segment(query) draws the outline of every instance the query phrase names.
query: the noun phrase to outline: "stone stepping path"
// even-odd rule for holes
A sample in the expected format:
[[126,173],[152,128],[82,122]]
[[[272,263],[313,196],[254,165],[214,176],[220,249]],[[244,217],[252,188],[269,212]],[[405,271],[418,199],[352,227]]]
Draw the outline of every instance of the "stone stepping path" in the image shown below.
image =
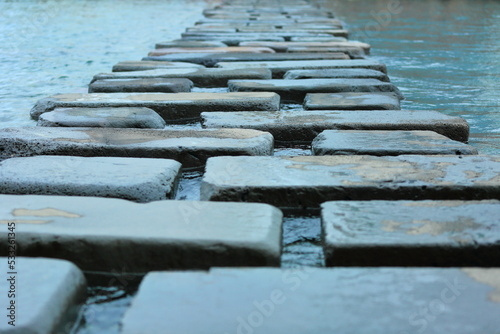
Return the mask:
[[144,78],[142,79],[114,79],[96,80],[89,85],[88,93],[114,93],[137,92],[148,92],[171,93],[190,92],[193,86],[193,82],[185,78]]
[[141,71],[145,70],[162,69],[170,69],[189,68],[193,69],[196,68],[204,68],[204,66],[198,64],[194,64],[185,62],[171,62],[139,61],[123,61],[114,65],[112,69],[113,72]]
[[343,201],[322,203],[322,219],[326,264],[332,266],[426,266],[433,267],[468,266],[499,267],[500,263],[498,238],[500,234],[500,224],[492,218],[497,217],[500,210],[500,200],[486,201]]
[[87,156],[152,158],[173,159],[178,161],[186,168],[203,166],[208,158],[223,155],[273,155],[273,137],[269,133],[247,129],[216,129],[194,130],[163,130],[141,129],[87,128],[78,128],[21,127],[0,129],[0,148],[3,154],[12,156],[55,155],[78,156]]
[[181,165],[178,161],[163,159],[99,157],[45,156],[29,157],[11,158],[0,162],[0,194],[28,194],[51,195],[108,197],[127,199],[138,202],[146,202],[169,199],[174,197],[176,191]]
[[369,54],[371,46],[369,44],[355,41],[339,40],[334,40],[329,42],[268,42],[262,41],[250,42],[246,42],[240,43],[240,46],[255,47],[267,47],[272,49],[278,52],[289,52],[289,48],[296,48],[300,47],[307,48],[345,48],[351,50],[362,50],[364,53]]
[[283,78],[287,80],[296,79],[305,79],[328,78],[340,78],[363,79],[375,79],[386,82],[390,81],[388,77],[385,73],[378,71],[366,69],[326,69],[324,70],[293,70],[286,72]]
[[154,270],[193,269],[206,269],[213,266],[279,266],[281,250],[281,232],[282,214],[278,209],[263,204],[174,201],[157,201],[145,204],[139,204],[123,200],[88,197],[30,196],[1,195],[0,220],[16,222],[18,235],[19,255],[55,257],[70,260],[86,271],[115,271],[131,273],[144,273]]
[[190,53],[246,53],[276,53],[273,49],[265,47],[241,47],[214,47],[213,48],[207,47],[193,48],[195,47],[187,48],[189,47],[179,48],[181,47],[173,48],[174,47],[166,48],[160,48],[152,51],[148,53],[148,56],[160,56],[169,54]]
[[[398,90],[399,94],[391,92],[365,92],[361,93],[357,92],[325,93],[309,93],[305,96],[303,105],[305,110],[389,110],[400,110],[400,99],[402,96]],[[364,80],[362,79],[341,79],[347,82],[351,82],[354,80]],[[372,81],[377,79],[368,79]]]
[[[67,261],[41,258],[16,257],[14,274],[3,272],[0,288],[2,299],[3,316],[0,322],[0,333],[31,333],[48,334],[68,332],[73,326],[71,322],[76,320],[78,311],[86,296],[86,281],[81,271],[73,264]],[[0,262],[7,269],[8,257],[0,257]],[[9,317],[12,312],[7,308],[12,306],[14,310],[13,319]],[[2,212],[5,204],[2,200]],[[13,300],[14,304],[10,304]]]
[[187,47],[191,47],[198,48],[205,47],[209,48],[216,47],[227,47],[227,45],[219,41],[188,41],[180,39],[179,40],[160,42],[155,44],[155,48],[157,49],[168,48],[174,48],[181,47],[179,48]]
[[213,269],[208,272],[164,272],[148,274],[142,282],[137,295],[122,321],[122,334],[155,333],[187,333],[198,334],[207,333],[207,328],[216,333],[252,333],[256,331],[267,334],[336,333],[356,332],[369,334],[378,333],[412,333],[421,328],[432,328],[432,333],[482,333],[495,331],[500,325],[499,282],[500,269],[456,268],[451,269],[435,268],[350,268],[316,269],[307,268],[296,270],[284,270],[272,268],[254,269]]

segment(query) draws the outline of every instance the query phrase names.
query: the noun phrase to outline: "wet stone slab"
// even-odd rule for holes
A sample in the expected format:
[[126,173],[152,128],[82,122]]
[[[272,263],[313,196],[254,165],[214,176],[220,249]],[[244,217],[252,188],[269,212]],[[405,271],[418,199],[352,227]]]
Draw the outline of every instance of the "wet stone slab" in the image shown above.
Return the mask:
[[[379,157],[362,155],[338,156],[216,157],[208,160],[201,187],[201,200],[261,202],[284,208],[315,208],[325,201],[334,200],[412,200],[437,199],[475,200],[500,198],[500,177],[498,173],[500,166],[500,157],[495,156],[403,155],[395,157]],[[220,172],[231,165],[232,174]]]
[[173,159],[179,161],[185,168],[203,166],[209,157],[224,155],[273,155],[273,137],[268,133],[254,130],[238,129],[171,130],[92,128],[47,128],[19,127],[13,128],[0,129],[0,151],[2,155],[13,156],[52,155],[127,157]]
[[193,82],[185,78],[145,78],[141,79],[109,79],[97,80],[91,83],[88,90],[89,93],[114,93],[137,92],[150,92],[169,93],[190,92],[193,86]]
[[[81,268],[90,271],[145,273],[154,270],[189,269],[205,269],[215,266],[280,266],[282,213],[269,205],[242,203],[226,203],[183,201],[157,201],[145,204],[139,204],[123,200],[89,197],[33,196],[0,195],[0,221],[15,221],[18,233],[19,255],[54,257],[71,260]],[[6,232],[0,231],[0,240],[6,241]]]
[[[332,99],[331,106],[347,106],[351,109],[365,109],[364,105],[370,106],[375,104],[386,105],[389,110],[390,103],[386,100],[403,99],[403,96],[397,87],[391,83],[381,81],[374,79],[349,79],[341,78],[339,79],[313,79],[291,80],[278,79],[264,80],[230,80],[228,83],[229,90],[235,92],[274,92],[280,95],[282,100],[298,103],[304,102],[305,109],[313,109],[317,105],[321,109],[344,109],[342,108],[329,108],[328,104]],[[382,92],[392,92],[392,99],[374,94],[360,95],[354,95],[316,94],[309,94],[312,93],[344,93],[347,92],[361,92],[365,93]],[[360,108],[354,106],[359,102]],[[309,98],[303,101],[307,94]],[[399,109],[399,103],[397,107],[391,109]]]
[[267,92],[231,92],[229,93],[179,93],[175,94],[161,93],[123,93],[61,94],[39,100],[31,110],[31,117],[36,120],[42,114],[58,108],[72,108],[79,107],[83,108],[122,107],[144,107],[152,109],[160,115],[163,119],[179,121],[198,119],[201,112],[214,111],[273,110],[279,110],[280,98],[278,94]]
[[[304,109],[309,110],[384,110],[400,110],[400,99],[402,95],[390,92],[365,92],[361,93],[357,92],[344,92],[340,93],[315,93],[307,94],[304,100]],[[349,82],[352,80],[368,80],[366,79],[341,79]],[[303,79],[306,80],[313,80],[311,79]],[[377,80],[375,79],[367,79],[370,80]]]
[[113,72],[119,72],[138,71],[158,69],[167,69],[190,68],[192,69],[197,68],[204,68],[204,66],[198,64],[194,64],[185,62],[166,62],[144,61],[123,61],[114,65],[112,69]]
[[326,130],[320,134],[312,141],[312,150],[314,155],[360,155],[393,156],[407,154],[434,155],[443,155],[447,154],[454,155],[473,155],[478,153],[476,148],[460,142],[452,140],[444,136],[431,131],[374,131],[352,130]]
[[342,268],[305,269],[285,270],[276,268],[244,269],[213,269],[208,272],[158,272],[148,274],[142,282],[138,292],[122,321],[122,334],[157,333],[185,333],[198,334],[207,333],[207,327],[214,333],[255,333],[270,334],[349,333],[354,331],[361,334],[404,333],[413,333],[424,327],[428,333],[494,333],[500,325],[500,281],[500,269],[458,268]]
[[306,79],[329,78],[338,78],[361,79],[375,79],[386,82],[390,81],[388,77],[385,73],[379,71],[367,69],[325,69],[321,70],[293,70],[286,72],[283,79],[293,80],[291,79]]
[[195,42],[193,41],[202,42],[221,42],[229,46],[239,46],[241,42],[256,41],[263,41],[284,42],[285,38],[280,36],[264,34],[239,35],[233,34],[207,34],[196,36],[182,37],[182,41],[188,41]]
[[500,246],[498,242],[500,234],[500,220],[498,216],[500,209],[500,201],[348,201],[329,202],[322,204],[322,221],[326,262],[328,266],[433,266],[445,267],[456,266],[479,267],[500,267]]
[[52,111],[41,114],[38,119],[37,125],[45,127],[95,127],[118,128],[152,128],[161,129],[165,127],[166,123],[154,110],[147,108],[131,108],[124,107],[120,108],[57,108]]
[[189,47],[193,47],[197,48],[206,47],[210,48],[215,47],[226,47],[227,45],[221,42],[217,41],[187,41],[179,39],[177,40],[167,41],[156,43],[155,46],[156,49],[166,48]]
[[131,158],[99,157],[46,156],[11,158],[0,162],[0,194],[24,194],[109,197],[126,199],[138,202],[146,202],[173,198],[176,190],[181,165],[178,161],[163,159]]
[[265,47],[217,47],[213,48],[203,47],[198,48],[190,47],[191,48],[185,47],[183,48],[179,47],[173,48],[175,47],[163,48],[157,49],[148,53],[148,56],[160,56],[169,54],[190,53],[253,53],[276,53],[273,49]]
[[348,41],[342,38],[335,37],[337,38],[330,38],[331,41],[325,42],[268,42],[262,41],[246,42],[240,43],[241,46],[266,47],[274,49],[277,52],[288,52],[290,48],[296,48],[300,47],[307,48],[314,48],[318,47],[325,48],[350,48],[358,50],[359,49],[363,50],[367,55],[370,50],[370,44],[354,41]]

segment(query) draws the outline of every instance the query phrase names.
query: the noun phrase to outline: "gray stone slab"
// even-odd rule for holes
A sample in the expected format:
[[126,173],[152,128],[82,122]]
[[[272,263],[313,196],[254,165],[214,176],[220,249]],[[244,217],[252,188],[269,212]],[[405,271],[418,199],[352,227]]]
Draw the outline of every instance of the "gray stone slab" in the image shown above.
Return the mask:
[[[400,110],[400,99],[402,95],[390,92],[368,92],[364,93],[354,92],[343,92],[339,93],[316,93],[306,94],[303,105],[305,110],[385,110]],[[349,82],[352,80],[375,80],[380,81],[376,79],[340,79]],[[305,80],[315,80],[313,79],[302,79]]]
[[374,70],[366,69],[323,69],[319,70],[293,70],[286,72],[282,79],[292,80],[293,79],[303,79],[326,78],[339,78],[362,79],[375,79],[380,80],[386,82],[390,81],[387,75],[383,72]]
[[179,39],[177,40],[176,40],[161,42],[155,44],[155,48],[161,49],[159,48],[176,47],[224,47],[228,45],[218,41],[187,41],[185,40]]
[[[124,200],[89,197],[39,196],[1,195],[0,221],[16,221],[19,254],[69,259],[81,268],[90,271],[143,273],[154,270],[189,269],[205,269],[215,266],[280,266],[282,213],[277,209],[264,204],[179,201],[157,201],[145,204],[139,204]],[[8,232],[6,228],[0,232],[0,240],[5,244]]]
[[154,128],[161,129],[165,127],[166,123],[154,110],[147,108],[131,108],[124,107],[120,108],[57,108],[52,111],[41,114],[38,119],[37,125],[45,127],[96,127],[119,128]]
[[13,156],[51,155],[128,157],[173,159],[181,162],[184,168],[203,166],[209,157],[224,155],[273,155],[273,137],[268,133],[254,130],[240,129],[170,130],[137,129],[65,128],[16,127],[0,129],[0,150],[3,155]]
[[247,128],[270,132],[277,141],[310,143],[322,131],[331,129],[344,130],[427,130],[436,132],[455,140],[466,142],[469,136],[469,125],[463,118],[453,117],[435,111],[423,110],[416,111],[398,110],[359,110],[355,111],[343,110],[321,110],[319,111],[297,111],[265,112],[233,112],[229,113],[217,112],[205,112],[201,114],[203,126],[209,128]]
[[145,107],[150,108],[157,112],[163,119],[180,121],[194,119],[198,119],[201,112],[207,111],[238,110],[278,110],[280,102],[279,94],[264,92],[258,93],[246,92],[233,92],[229,93],[178,93],[174,94],[162,93],[122,93],[64,94],[56,95],[37,101],[31,112],[31,117],[36,120],[43,113],[51,111],[57,108],[71,108],[76,107],[91,108],[114,107]]
[[[261,80],[230,80],[228,83],[229,90],[233,92],[274,92],[280,95],[282,101],[289,101],[297,103],[303,103],[309,109],[313,109],[317,105],[321,109],[344,109],[341,107],[348,106],[352,109],[365,109],[364,104],[370,105],[375,103],[388,104],[387,98],[378,97],[374,98],[375,94],[357,96],[337,95],[335,100],[335,94],[317,94],[318,97],[311,93],[333,93],[356,92],[391,92],[396,99],[404,99],[403,95],[395,85],[375,79],[331,79],[328,78],[324,79],[312,79],[290,80],[281,79]],[[328,108],[329,97],[333,100],[331,104],[340,106],[340,108]],[[357,103],[361,104],[359,108],[353,105]],[[306,95],[311,96],[304,101]]]
[[[286,28],[282,27],[278,29],[277,28],[255,27],[251,27],[239,28],[237,34],[244,33],[250,33],[269,34],[286,37],[284,39],[288,39],[295,36],[302,36],[306,33],[308,36],[315,35],[319,35],[321,36],[328,35],[336,37],[340,37],[347,38],[349,34],[348,30],[336,28],[324,29],[316,29],[308,28],[310,29],[298,28]],[[203,32],[204,30],[199,29],[188,31],[191,32]],[[229,33],[232,31],[226,31]]]
[[385,131],[341,130],[326,130],[320,134],[312,141],[312,150],[314,155],[360,155],[393,156],[407,154],[434,155],[443,155],[448,154],[455,155],[473,155],[478,153],[476,148],[460,142],[451,140],[447,137],[431,131]]
[[91,83],[88,90],[89,93],[114,93],[137,92],[150,92],[169,93],[190,92],[193,86],[193,82],[185,78],[145,78],[141,79],[111,79],[97,80]]
[[[285,208],[314,208],[328,200],[408,200],[441,199],[471,200],[486,199],[500,199],[500,156],[401,155],[396,157],[380,157],[361,155],[338,156],[216,157],[208,160],[201,187],[201,200],[262,202]],[[221,171],[230,165],[234,175],[228,175]]]
[[339,38],[332,38],[332,41],[328,42],[267,42],[263,41],[245,42],[240,43],[241,46],[255,46],[268,47],[273,49],[277,52],[287,52],[291,48],[302,47],[306,47],[310,48],[314,47],[333,48],[345,48],[362,49],[365,53],[369,53],[370,49],[370,44],[355,41],[339,40]]
[[26,194],[49,195],[84,196],[108,197],[121,198],[139,202],[146,202],[171,198],[175,195],[181,164],[175,160],[135,158],[94,157],[51,156],[36,156],[30,157],[11,158],[0,162],[0,194]]
[[188,333],[192,334],[219,333],[301,334],[306,333],[328,333],[395,334],[424,332],[432,334],[445,333],[467,334],[472,333],[496,333],[500,324],[500,285],[499,281],[500,269],[460,268],[339,268],[315,269],[307,267],[303,269],[285,270],[276,268],[248,269],[213,269],[208,272],[160,272],[148,274],[142,282],[138,292],[122,321],[122,334],[157,333]]
[[348,201],[328,202],[322,204],[322,221],[326,262],[328,266],[431,266],[448,267],[453,266],[476,267],[500,267],[500,245],[498,241],[500,233],[500,201],[491,201]]
[[353,60],[313,60],[303,61],[299,60],[293,61],[277,61],[273,62],[269,61],[264,62],[219,62],[215,67],[219,68],[230,69],[253,68],[269,68],[272,72],[273,78],[281,79],[287,71],[294,70],[319,69],[347,69],[351,68],[370,69],[380,71],[387,74],[386,66],[376,61],[370,60],[361,60],[355,59]]
[[181,48],[179,47],[175,48],[173,47],[157,49],[149,52],[147,56],[160,56],[170,54],[200,53],[223,53],[221,54],[230,53],[276,53],[273,49],[265,47],[251,47],[235,46],[231,47],[225,46],[227,47],[212,47],[214,48],[202,47],[198,48],[192,47],[185,47]]
[[[2,298],[2,321],[0,321],[0,332],[7,334],[35,333],[40,334],[69,333],[75,322],[78,311],[85,298],[86,292],[86,281],[81,271],[74,265],[66,261],[49,259],[20,257],[18,253],[17,258],[0,257],[0,262],[4,269],[0,291]],[[2,242],[3,246],[0,252],[7,257],[8,242],[7,238],[8,226],[6,221],[2,221]],[[16,225],[15,231],[21,226]],[[2,200],[2,210],[5,204]]]
[[360,48],[354,47],[333,47],[323,48],[295,47],[291,47],[286,51],[289,53],[297,53],[301,54],[308,53],[339,53],[339,52],[347,54],[351,59],[366,59],[366,55],[364,51]]
[[261,34],[244,35],[228,34],[208,34],[210,35],[198,36],[183,37],[182,40],[187,41],[195,41],[208,42],[219,41],[229,46],[238,46],[241,42],[256,41],[263,41],[284,42],[286,38],[278,36],[273,36]]
[[92,81],[107,79],[124,79],[147,78],[186,78],[190,80],[198,87],[227,87],[228,80],[233,79],[271,79],[272,75],[271,70],[264,68],[251,68],[247,69],[243,68],[235,69],[209,68],[201,68],[199,69],[163,69],[139,71],[122,73],[103,73],[95,75]]
[[117,63],[113,66],[112,71],[115,72],[141,71],[148,70],[160,69],[164,69],[195,68],[205,68],[202,65],[184,62],[167,62],[145,61],[125,61]]

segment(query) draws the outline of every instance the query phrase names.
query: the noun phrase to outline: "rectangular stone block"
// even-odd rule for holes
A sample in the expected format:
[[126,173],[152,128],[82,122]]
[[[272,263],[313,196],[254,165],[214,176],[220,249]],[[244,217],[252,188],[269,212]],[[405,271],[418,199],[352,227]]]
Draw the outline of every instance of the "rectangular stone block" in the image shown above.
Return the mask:
[[[237,38],[241,37],[246,38],[250,38],[257,41],[261,40],[261,37],[282,38],[286,41],[293,37],[331,37],[331,34],[321,33],[313,33],[305,31],[297,32],[291,32],[289,33],[285,31],[283,32],[278,31],[278,32],[248,33],[243,32],[233,33],[223,33],[213,34],[209,32],[185,32],[181,34],[182,39],[187,40],[213,40],[213,37],[217,37],[226,44],[230,45],[231,44],[226,42],[226,38]],[[343,36],[338,37],[345,37],[345,35],[341,35]]]
[[500,222],[498,214],[500,210],[500,201],[448,201],[345,201],[322,203],[322,221],[326,262],[328,266],[428,266],[449,267],[453,266],[476,267],[491,267],[500,266],[500,245],[498,241],[500,233]]
[[292,80],[293,79],[303,79],[326,78],[338,78],[361,79],[375,79],[380,80],[386,82],[390,81],[387,75],[383,72],[374,70],[366,69],[325,69],[321,70],[293,70],[286,72],[282,79]]
[[[309,110],[384,110],[400,110],[400,99],[402,96],[398,89],[397,91],[399,94],[392,92],[355,92],[325,93],[311,93],[306,95],[304,101],[304,109]],[[377,80],[375,79],[340,79],[349,82],[352,80]],[[303,79],[306,80],[313,80],[311,79]]]
[[[139,204],[123,200],[90,197],[28,196],[1,195],[0,221],[16,222],[18,255],[54,257],[68,259],[86,271],[144,273],[154,270],[193,269],[207,269],[214,266],[280,266],[282,214],[277,208],[261,204],[200,202],[188,201],[157,201],[145,204]],[[5,244],[7,236],[7,227],[0,232],[0,240]],[[5,253],[6,247],[0,251]]]
[[289,53],[297,53],[304,54],[313,53],[340,53],[338,52],[344,53],[348,55],[350,59],[365,59],[366,55],[361,48],[351,47],[339,47],[319,48],[297,47],[291,47],[286,51]]
[[221,42],[217,41],[188,41],[180,39],[175,40],[160,42],[155,44],[155,48],[160,49],[162,48],[177,47],[226,47],[227,45]]
[[408,154],[431,155],[469,155],[478,154],[477,149],[469,145],[456,141],[454,141],[444,136],[431,131],[375,131],[353,130],[325,130],[312,141],[312,150],[314,155],[361,155],[392,156]]
[[239,46],[241,42],[256,41],[263,41],[282,42],[286,41],[284,37],[274,35],[274,36],[267,34],[253,34],[249,35],[233,34],[206,34],[208,35],[194,36],[183,36],[181,40],[188,42],[195,42],[193,41],[202,42],[221,42],[228,46]]
[[12,158],[0,161],[0,194],[64,195],[69,196],[88,196],[120,198],[138,202],[146,202],[173,198],[176,191],[181,164],[175,160],[135,158],[95,157],[53,156],[35,156],[29,157]]
[[141,71],[147,70],[162,69],[171,69],[188,68],[192,69],[197,68],[204,68],[204,66],[198,64],[194,64],[185,62],[167,62],[145,61],[125,61],[117,63],[113,66],[112,71],[115,72]]
[[51,111],[56,108],[76,108],[129,107],[144,107],[152,109],[160,115],[165,120],[185,121],[199,118],[201,112],[207,111],[268,110],[279,110],[280,99],[278,94],[266,92],[257,93],[247,92],[232,92],[230,93],[179,93],[175,94],[161,93],[122,93],[64,94],[56,95],[37,101],[31,112],[31,117],[36,121],[41,114]]
[[394,334],[418,332],[423,327],[430,333],[494,333],[500,325],[499,280],[500,268],[349,268],[315,269],[306,267],[302,269],[284,270],[275,268],[249,269],[213,269],[208,272],[158,272],[148,274],[142,282],[138,292],[122,321],[122,334],[157,333],[179,333],[206,334],[208,327],[212,333],[239,333],[282,334],[324,333]]
[[367,55],[370,51],[370,45],[366,43],[355,41],[339,40],[339,38],[329,38],[333,41],[325,42],[293,42],[289,41],[285,42],[255,41],[245,42],[240,43],[240,46],[265,47],[271,48],[278,52],[288,52],[289,48],[304,47],[310,48],[319,47],[325,48],[329,47],[350,48],[362,49]]
[[268,133],[254,130],[236,129],[173,130],[90,128],[71,128],[19,127],[0,129],[0,150],[3,155],[14,156],[50,155],[127,157],[172,159],[181,162],[184,168],[203,166],[209,157],[224,155],[273,155],[273,137]]
[[[262,202],[285,208],[315,208],[325,201],[334,200],[414,200],[437,199],[474,200],[500,198],[500,156],[460,156],[438,155],[423,156],[413,155],[402,155],[395,157],[380,157],[361,155],[350,156],[238,157],[216,157],[208,160],[201,187],[201,200]],[[228,166],[234,171],[230,174],[221,171]]]
[[142,79],[109,79],[97,80],[91,83],[88,90],[89,93],[115,93],[138,92],[148,92],[171,93],[190,92],[193,86],[193,82],[188,79],[182,78],[144,78]]
[[212,48],[204,47],[196,48],[192,47],[188,48],[189,47],[179,48],[181,47],[173,48],[175,47],[163,48],[157,49],[148,53],[148,56],[160,56],[165,55],[172,54],[199,53],[255,53],[276,53],[273,49],[265,47],[242,47],[238,46],[236,47],[216,47]]

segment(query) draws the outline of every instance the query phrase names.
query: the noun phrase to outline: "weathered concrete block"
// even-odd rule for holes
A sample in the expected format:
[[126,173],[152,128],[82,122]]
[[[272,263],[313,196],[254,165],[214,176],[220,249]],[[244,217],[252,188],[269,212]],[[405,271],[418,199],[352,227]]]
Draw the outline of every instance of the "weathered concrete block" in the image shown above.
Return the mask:
[[242,128],[253,129],[270,132],[277,141],[310,143],[321,131],[332,129],[345,130],[427,130],[436,132],[455,140],[466,142],[469,136],[469,125],[463,118],[450,116],[434,111],[423,110],[419,111],[395,110],[359,110],[355,111],[343,110],[319,110],[321,111],[267,112],[205,112],[201,114],[203,126],[207,128]]
[[[349,79],[341,78],[339,79],[313,79],[291,80],[278,79],[264,80],[230,80],[228,83],[229,90],[235,92],[274,92],[280,95],[282,100],[300,103],[304,102],[305,109],[313,109],[317,105],[321,109],[333,109],[328,107],[331,98],[333,100],[330,105],[349,106],[353,109],[366,109],[363,104],[371,105],[379,103],[389,105],[387,97],[375,97],[377,94],[360,95],[350,96],[346,95],[324,94],[309,94],[312,93],[333,93],[356,92],[393,92],[392,98],[403,99],[403,95],[396,86],[390,83],[374,79]],[[360,105],[360,108],[353,106],[358,101]],[[306,94],[311,96],[304,101]],[[342,108],[332,108],[335,109],[344,109]]]
[[[500,166],[500,157],[493,156],[403,155],[395,157],[378,157],[362,155],[346,156],[240,157],[216,157],[208,160],[201,187],[201,200],[262,202],[285,208],[314,208],[329,200],[406,200],[439,199],[474,200],[500,198],[500,177],[498,173]],[[222,172],[227,166],[231,166],[232,174]]]
[[0,129],[0,151],[3,155],[14,156],[53,155],[127,157],[173,159],[181,162],[184,168],[203,166],[209,157],[224,155],[273,155],[273,137],[268,133],[254,130],[238,129],[173,130],[131,129],[73,128],[47,128],[19,127],[13,128]]
[[434,155],[443,155],[448,154],[455,155],[473,155],[478,153],[476,148],[460,142],[452,140],[444,136],[431,131],[377,131],[355,130],[326,130],[320,134],[312,141],[312,150],[314,155],[362,155],[391,156],[407,154]]
[[[74,265],[66,261],[40,258],[32,258],[20,257],[19,252],[15,259],[0,256],[0,262],[5,269],[0,290],[2,297],[3,318],[0,322],[0,332],[12,334],[31,333],[41,334],[64,333],[69,333],[76,320],[78,311],[85,298],[86,292],[86,281],[81,271]],[[2,228],[2,242],[4,246],[0,251],[3,255],[8,256],[8,224],[15,220],[2,220],[0,224]],[[16,232],[21,228],[18,223],[15,227]],[[13,241],[22,236],[17,233],[16,237]],[[6,203],[2,202],[2,211]]]
[[37,156],[33,157],[12,158],[0,162],[0,194],[26,194],[49,195],[84,196],[109,197],[121,198],[139,202],[146,202],[171,198],[175,195],[181,165],[178,161],[162,159],[94,157],[90,158],[67,156]]
[[[304,109],[309,110],[378,110],[382,109],[391,110],[400,110],[400,99],[402,96],[398,89],[399,94],[391,92],[369,92],[361,93],[357,92],[325,93],[313,93],[305,95],[304,104]],[[340,79],[349,82],[353,80],[377,80],[375,79]],[[313,79],[304,79],[308,81]]]
[[169,93],[190,92],[193,86],[193,82],[188,79],[182,78],[145,78],[141,79],[112,79],[96,80],[89,85],[88,93],[114,93],[137,92],[150,92]]
[[274,49],[277,52],[288,52],[289,48],[303,47],[312,48],[316,47],[329,48],[345,48],[362,49],[367,55],[370,50],[370,44],[354,41],[349,41],[337,37],[335,38],[330,38],[333,40],[329,42],[268,42],[264,41],[244,42],[240,43],[241,46],[266,47]]
[[164,69],[195,68],[204,68],[204,66],[198,64],[194,64],[185,62],[167,62],[145,61],[125,61],[117,63],[113,66],[112,71],[115,72],[141,71],[147,70]]
[[[232,43],[228,43],[227,39],[243,37],[248,39],[249,38],[255,41],[259,41],[261,40],[265,41],[269,39],[261,39],[264,38],[282,38],[286,41],[291,39],[293,37],[308,37],[312,38],[319,37],[327,37],[331,39],[332,35],[324,33],[313,33],[305,31],[295,32],[291,32],[289,33],[285,31],[276,31],[278,32],[248,33],[243,32],[233,33],[215,33],[213,34],[209,32],[185,32],[181,34],[183,40],[199,40],[204,41],[206,40],[211,41],[215,37],[219,38],[223,42],[228,45]],[[346,37],[344,34],[337,37]]]
[[289,53],[302,53],[300,54],[307,53],[340,53],[338,52],[344,53],[348,55],[350,59],[365,59],[366,55],[361,48],[343,47],[318,48],[297,47],[291,47],[286,51]]
[[76,107],[89,108],[116,107],[145,107],[153,109],[165,120],[183,120],[198,119],[201,112],[207,111],[240,110],[278,110],[280,102],[279,94],[265,92],[259,93],[245,92],[233,92],[229,93],[179,93],[175,94],[161,93],[122,93],[64,94],[56,95],[37,101],[31,112],[31,117],[36,120],[43,113],[51,111],[57,108],[72,108]]
[[208,34],[206,35],[192,36],[186,37],[182,36],[182,40],[190,42],[215,42],[213,41],[221,42],[228,46],[239,46],[241,42],[256,41],[263,41],[284,42],[286,38],[274,35],[273,37],[267,34],[254,34],[250,35],[232,34]]
[[169,41],[161,42],[160,42],[155,45],[155,48],[159,49],[163,48],[176,47],[226,47],[227,45],[221,42],[217,41],[188,41],[180,39],[176,40]]
[[186,47],[182,48],[179,47],[175,48],[165,48],[157,49],[148,53],[148,56],[160,56],[165,55],[172,54],[199,53],[255,53],[276,53],[273,49],[265,47],[239,47],[241,46],[233,47],[229,47],[218,47],[210,48],[206,47],[194,48],[193,47],[189,48]]
[[158,272],[148,274],[142,282],[138,292],[122,321],[122,334],[157,333],[176,333],[205,334],[208,328],[214,333],[301,334],[306,333],[347,333],[354,332],[362,334],[403,333],[413,333],[422,328],[433,334],[447,332],[461,334],[495,332],[500,325],[500,308],[498,288],[499,268],[347,268],[317,269],[305,267],[304,269],[284,270],[276,268],[248,269],[213,269],[208,272]]
[[338,78],[361,79],[375,79],[380,80],[386,82],[390,81],[388,77],[385,73],[379,71],[367,69],[325,69],[321,70],[293,70],[286,72],[282,79],[292,80],[293,79],[303,79],[326,78]]
[[[264,27],[258,28],[254,26],[254,27],[238,29],[238,33],[250,33],[271,34],[285,37],[286,40],[292,38],[290,37],[303,36],[306,32],[308,35],[306,36],[330,36],[347,38],[349,36],[349,32],[344,29],[333,28],[329,29],[315,29],[311,28],[307,29],[299,28],[283,28],[279,29],[273,28],[266,28]],[[196,31],[201,32],[201,29]]]
[[500,230],[500,221],[498,215],[500,211],[500,201],[348,201],[328,202],[322,204],[322,221],[326,262],[330,266],[436,266],[443,267],[458,266],[477,267],[481,266],[490,267],[500,266],[500,245],[498,241]]
[[[262,204],[179,201],[157,201],[145,204],[139,204],[123,200],[88,197],[82,197],[1,195],[0,221],[15,221],[17,230],[18,255],[42,256],[69,259],[84,270],[110,272],[114,271],[143,273],[154,270],[189,269],[205,269],[215,266],[280,266],[282,214],[277,208]],[[7,241],[7,229],[0,231],[0,240]]]
[[43,113],[39,116],[37,125],[45,127],[96,127],[119,128],[154,128],[161,129],[165,127],[166,123],[154,110],[147,108],[131,108],[124,107],[120,108],[57,108],[50,112]]

